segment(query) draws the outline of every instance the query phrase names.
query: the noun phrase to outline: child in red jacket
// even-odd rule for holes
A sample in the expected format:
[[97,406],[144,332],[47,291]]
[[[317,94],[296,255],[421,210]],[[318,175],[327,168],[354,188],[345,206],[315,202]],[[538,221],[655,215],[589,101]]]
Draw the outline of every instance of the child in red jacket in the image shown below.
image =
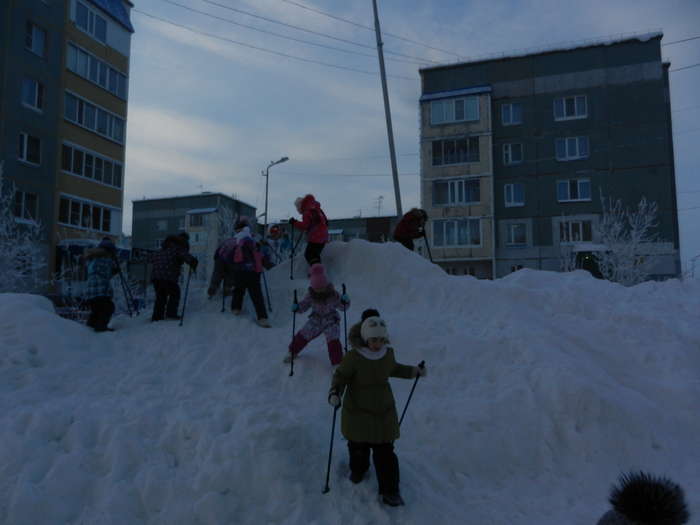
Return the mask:
[[423,209],[414,208],[405,214],[397,225],[394,231],[394,239],[402,244],[411,251],[415,250],[413,240],[425,236],[424,228],[428,218],[427,214]]
[[312,194],[307,194],[305,197],[296,199],[295,204],[297,210],[302,216],[302,220],[298,222],[295,218],[290,218],[289,222],[297,229],[307,232],[307,245],[304,256],[309,266],[321,262],[321,253],[326,244],[329,240],[328,225],[328,221],[320,205]]

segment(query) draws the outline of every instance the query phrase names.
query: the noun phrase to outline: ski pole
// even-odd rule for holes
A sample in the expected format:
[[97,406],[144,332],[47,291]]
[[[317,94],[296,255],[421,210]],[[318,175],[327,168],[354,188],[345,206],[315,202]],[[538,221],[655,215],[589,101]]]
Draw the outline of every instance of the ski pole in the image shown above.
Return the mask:
[[191,277],[193,272],[191,266],[190,268],[187,279],[186,283],[185,292],[183,300],[183,307],[181,316],[179,326],[183,326],[184,317],[187,298],[188,294],[188,290]]
[[429,246],[429,242],[426,235],[425,231],[423,231],[423,236],[425,243],[426,248],[431,262],[432,263],[433,261],[430,248]]
[[270,299],[269,291],[266,279],[266,273],[263,269],[262,276],[263,282],[266,294],[268,304],[268,308],[271,313],[272,311],[272,307]]
[[226,289],[225,280],[223,280],[222,283],[222,302],[221,311],[222,313],[225,312],[225,299],[226,295],[225,293]]
[[130,317],[132,317],[132,313],[129,294],[127,293],[127,289],[124,277],[121,270],[117,257],[113,255],[113,261],[117,268],[117,273],[119,274],[125,301],[127,305],[127,309]]
[[[346,354],[347,352],[347,305],[345,305],[345,307],[343,311],[344,317],[344,337],[345,345],[344,350]],[[346,295],[346,286],[343,282],[342,287],[343,296],[344,295]]]
[[[290,369],[289,377],[293,376],[294,372],[294,352],[291,352]],[[296,311],[294,311],[293,314],[292,337],[292,341],[294,340],[295,334],[295,327]],[[294,304],[296,305],[298,304],[297,299],[297,292],[298,291],[294,290]]]
[[[407,409],[414,391],[420,375],[417,374],[413,385],[402,413],[401,417],[399,421],[399,426],[400,426],[404,418]],[[424,368],[425,362],[426,361],[421,361],[418,366],[420,369]]]
[[328,493],[330,489],[329,485],[329,481],[331,462],[333,447],[334,435],[334,431],[336,422],[336,418],[338,407],[334,407],[332,424],[329,453],[325,485],[325,486],[322,492],[324,494]]

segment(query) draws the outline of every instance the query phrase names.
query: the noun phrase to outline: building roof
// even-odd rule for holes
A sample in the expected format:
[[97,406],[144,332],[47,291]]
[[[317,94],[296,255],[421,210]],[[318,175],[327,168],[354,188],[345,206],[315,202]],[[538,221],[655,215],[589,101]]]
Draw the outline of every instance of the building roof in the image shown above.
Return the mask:
[[216,196],[221,196],[227,199],[238,202],[252,209],[256,209],[256,207],[238,198],[218,192],[201,192],[201,193],[182,195],[169,196],[150,198],[132,199],[132,203],[156,201],[164,200],[177,199]]
[[545,54],[599,46],[607,46],[624,42],[635,41],[646,42],[652,39],[664,37],[661,30],[642,33],[630,33],[582,40],[527,48],[511,52],[495,53],[470,58],[466,60],[447,63],[440,65],[430,66],[419,69],[419,73],[465,65],[504,60],[529,56]]
[[492,91],[491,86],[480,86],[476,87],[461,89],[437,92],[422,95],[419,102],[422,102],[439,99],[467,95],[471,95],[483,93],[488,93]]
[[[134,33],[134,29],[130,21],[129,14],[123,4],[122,0],[88,0],[93,4],[111,16],[116,21],[125,28],[132,33]],[[127,2],[132,6],[131,2]]]
[[200,208],[196,209],[191,209],[186,211],[186,214],[192,215],[197,214],[202,214],[213,213],[217,211],[217,208]]

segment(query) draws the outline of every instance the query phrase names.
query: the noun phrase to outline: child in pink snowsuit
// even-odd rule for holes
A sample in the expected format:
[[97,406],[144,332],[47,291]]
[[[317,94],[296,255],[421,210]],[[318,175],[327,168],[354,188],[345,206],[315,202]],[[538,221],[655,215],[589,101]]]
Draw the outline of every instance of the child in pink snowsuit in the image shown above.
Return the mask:
[[325,334],[329,356],[332,366],[340,363],[343,357],[342,346],[339,339],[340,316],[337,310],[345,311],[349,307],[350,301],[346,295],[340,295],[335,289],[332,283],[328,282],[323,265],[318,263],[312,265],[310,269],[310,286],[307,294],[300,303],[293,305],[292,311],[302,313],[311,308],[312,312],[307,322],[297,333],[290,344],[288,353],[284,362],[288,362],[292,354],[298,355],[307,344],[321,334]]

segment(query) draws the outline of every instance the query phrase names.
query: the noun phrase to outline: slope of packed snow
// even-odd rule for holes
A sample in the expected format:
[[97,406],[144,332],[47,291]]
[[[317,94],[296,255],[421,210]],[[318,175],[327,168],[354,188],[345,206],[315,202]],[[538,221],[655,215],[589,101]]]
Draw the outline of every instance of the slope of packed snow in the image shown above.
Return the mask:
[[[417,386],[397,443],[405,508],[387,508],[377,503],[374,473],[357,487],[347,480],[347,450],[337,427],[329,493],[322,496],[333,410],[325,403],[331,373],[323,338],[313,341],[296,362],[293,378],[281,361],[292,330],[290,307],[294,286],[303,291],[306,271],[297,258],[296,279],[290,280],[288,262],[267,274],[273,302],[272,329],[258,328],[249,315],[238,318],[220,311],[221,301],[208,301],[201,286],[191,286],[183,328],[175,322],[148,323],[149,313],[114,319],[115,333],[96,334],[82,325],[57,317],[46,298],[0,293],[0,523],[17,524],[321,524],[593,524],[607,508],[607,489],[622,470],[641,469],[669,476],[685,488],[691,512],[700,514],[700,453],[699,382],[700,356],[700,287],[695,283],[646,283],[629,289],[594,279],[584,272],[561,274],[523,270],[495,282],[452,276],[395,243],[373,244],[359,240],[329,245],[323,256],[334,284],[346,283],[352,302],[347,324],[356,323],[363,308],[377,307],[387,321],[399,361],[414,365],[424,358],[430,373]],[[399,411],[403,408],[413,381],[395,379],[392,383]],[[297,330],[307,317],[297,315]]]

